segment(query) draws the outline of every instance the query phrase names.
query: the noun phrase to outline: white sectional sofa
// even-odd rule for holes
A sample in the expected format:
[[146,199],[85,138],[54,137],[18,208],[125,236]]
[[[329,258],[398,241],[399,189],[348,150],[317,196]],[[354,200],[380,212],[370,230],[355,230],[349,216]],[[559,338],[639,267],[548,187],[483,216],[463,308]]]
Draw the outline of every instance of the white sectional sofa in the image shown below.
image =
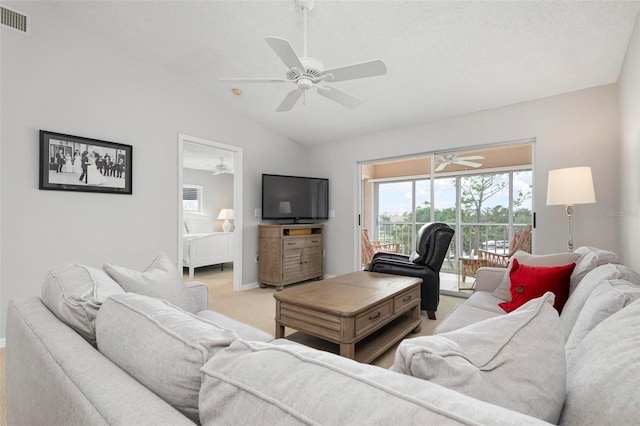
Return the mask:
[[[94,291],[89,304],[76,298],[81,292],[66,290],[71,314],[52,303],[52,289],[42,298],[26,296],[10,301],[7,328],[7,405],[9,425],[71,425],[116,424],[124,425],[239,424],[549,424],[545,419],[562,424],[636,424],[640,415],[640,399],[635,389],[640,380],[640,304],[622,279],[634,280],[638,274],[618,264],[616,277],[602,273],[609,263],[592,268],[575,288],[565,308],[575,304],[577,317],[572,329],[565,329],[550,303],[551,294],[533,300],[512,313],[503,315],[489,305],[489,280],[496,285],[505,274],[505,270],[481,270],[477,279],[481,289],[440,324],[439,335],[404,340],[396,356],[396,365],[390,370],[357,362],[280,339],[274,340],[265,333],[206,309],[208,297],[206,286],[194,284],[187,290],[193,299],[192,313],[156,297],[121,291]],[[513,371],[542,357],[522,350],[529,337],[548,361],[566,351],[571,334],[581,326],[586,334],[575,342],[571,355],[548,371],[527,369],[529,376],[548,379],[561,372],[567,386],[561,386],[562,400],[558,402],[557,385],[552,396],[536,407],[547,414],[533,416],[524,414],[543,393],[534,394],[535,381],[509,384],[511,402],[494,401],[463,385],[483,386],[486,394],[501,395],[490,387],[510,379],[495,380],[494,371]],[[404,369],[407,358],[439,370],[459,368],[463,351],[484,357],[490,372],[465,360],[466,381],[459,375],[435,375],[432,381],[419,376],[422,370]],[[433,350],[434,344],[455,342],[458,354],[451,357]],[[84,329],[95,334],[95,345],[78,331]],[[485,338],[498,331],[503,337],[494,341]],[[131,285],[120,279],[117,284]]]

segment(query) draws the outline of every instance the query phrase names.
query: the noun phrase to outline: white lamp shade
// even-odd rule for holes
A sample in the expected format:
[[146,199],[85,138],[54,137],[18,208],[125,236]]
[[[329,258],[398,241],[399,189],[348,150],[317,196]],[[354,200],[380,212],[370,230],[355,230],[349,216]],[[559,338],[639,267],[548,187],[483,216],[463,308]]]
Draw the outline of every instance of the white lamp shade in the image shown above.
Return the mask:
[[233,220],[234,218],[234,213],[233,209],[221,209],[221,210],[217,218],[219,220],[229,220],[229,219]]
[[549,171],[548,178],[547,205],[566,205],[587,204],[596,202],[591,169],[590,167],[574,167],[572,168],[558,169]]

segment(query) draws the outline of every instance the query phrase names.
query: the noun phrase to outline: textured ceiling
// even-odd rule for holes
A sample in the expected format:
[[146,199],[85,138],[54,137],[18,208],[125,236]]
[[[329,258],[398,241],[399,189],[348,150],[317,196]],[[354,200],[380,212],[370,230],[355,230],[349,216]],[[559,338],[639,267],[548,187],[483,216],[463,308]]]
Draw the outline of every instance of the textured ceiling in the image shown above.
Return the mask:
[[386,76],[334,83],[335,87],[366,100],[357,110],[350,110],[311,91],[291,112],[274,112],[286,94],[295,87],[291,84],[235,85],[245,92],[238,98],[231,93],[232,84],[218,82],[221,77],[284,77],[285,67],[264,40],[265,35],[288,39],[298,54],[302,55],[303,19],[293,0],[281,1],[229,1],[45,2],[44,10],[86,31],[97,32],[112,43],[173,73],[208,94],[212,99],[241,113],[296,141],[309,144],[338,140],[383,130],[418,124],[442,118],[616,82],[640,6],[638,1],[559,2],[485,1],[319,1],[308,16],[308,55],[322,61],[326,69],[379,58],[387,64],[388,72]]
[[216,166],[223,163],[232,172],[234,168],[233,152],[224,150],[201,144],[185,142],[183,148],[183,164],[184,168],[214,172],[216,170]]

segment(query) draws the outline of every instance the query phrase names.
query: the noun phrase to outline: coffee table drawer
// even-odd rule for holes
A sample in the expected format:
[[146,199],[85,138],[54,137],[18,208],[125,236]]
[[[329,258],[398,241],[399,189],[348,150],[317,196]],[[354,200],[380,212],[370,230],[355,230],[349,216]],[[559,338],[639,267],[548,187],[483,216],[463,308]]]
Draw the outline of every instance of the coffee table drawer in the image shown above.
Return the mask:
[[395,297],[394,298],[394,313],[399,313],[408,306],[415,304],[415,301],[420,298],[420,287],[416,287],[409,290]]
[[356,337],[362,336],[384,324],[386,320],[393,316],[393,300],[389,300],[370,309],[359,315],[355,319],[355,333]]

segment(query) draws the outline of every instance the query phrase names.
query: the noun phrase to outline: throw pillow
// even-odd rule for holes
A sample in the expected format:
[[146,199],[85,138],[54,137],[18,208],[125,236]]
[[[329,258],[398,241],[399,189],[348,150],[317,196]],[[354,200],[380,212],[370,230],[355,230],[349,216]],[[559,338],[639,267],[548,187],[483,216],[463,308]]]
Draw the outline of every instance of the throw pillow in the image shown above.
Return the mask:
[[562,327],[566,340],[570,335],[572,330],[586,302],[590,296],[593,290],[606,280],[623,279],[634,284],[640,285],[640,274],[625,265],[608,263],[597,267],[586,274],[572,293],[571,292],[560,317]]
[[117,283],[101,270],[87,266],[75,264],[57,266],[51,269],[46,276],[42,288],[42,299],[44,304],[62,321],[95,346],[95,318],[102,304],[109,296],[125,292]]
[[109,263],[105,263],[103,267],[105,271],[109,275],[126,291],[163,299],[189,312],[195,313],[197,309],[195,302],[184,282],[179,272],[165,254],[161,253],[149,266],[144,272],[136,271]]
[[556,424],[561,412],[565,396],[565,361],[564,338],[559,328],[558,312],[552,307],[554,295],[550,291],[542,297],[529,302],[510,314],[484,320],[457,330],[437,335],[403,340],[396,351],[393,370],[433,382],[481,400],[539,418]]
[[560,313],[568,298],[570,277],[576,263],[560,266],[540,266],[520,265],[517,259],[514,258],[510,273],[511,289],[511,301],[500,303],[498,305],[507,312],[511,312],[530,300],[540,297],[549,291],[555,294],[555,300],[554,307]]
[[619,258],[614,252],[592,247],[587,247],[583,246],[578,248],[573,252],[579,255],[579,257],[576,261],[576,268],[575,268],[571,278],[570,289],[570,296],[577,286],[587,273],[599,266],[610,263],[619,264]]
[[512,257],[507,267],[507,270],[499,286],[494,290],[493,295],[498,298],[507,301],[511,301],[511,290],[510,272],[513,260],[517,259],[520,264],[535,266],[556,266],[569,264],[577,261],[579,254],[575,253],[561,253],[542,255],[535,255],[522,251],[517,251]]
[[640,298],[640,286],[636,285],[624,280],[606,280],[594,289],[581,310],[577,320],[570,334],[565,347],[568,359],[581,341],[600,323],[604,320],[636,300]]
[[96,326],[98,350],[118,366],[192,420],[198,423],[198,395],[201,384],[200,368],[218,351],[232,343],[237,337],[234,331],[224,328],[177,308],[166,301],[132,293],[126,293],[111,297],[105,301],[97,317]]

